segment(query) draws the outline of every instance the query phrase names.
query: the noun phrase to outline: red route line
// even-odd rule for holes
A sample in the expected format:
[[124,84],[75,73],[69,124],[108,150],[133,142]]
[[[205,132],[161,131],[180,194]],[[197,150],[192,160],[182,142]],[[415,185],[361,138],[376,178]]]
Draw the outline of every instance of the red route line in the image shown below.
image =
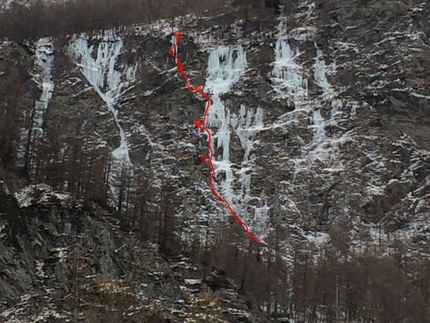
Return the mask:
[[207,144],[210,152],[209,157],[205,156],[200,156],[200,160],[203,162],[209,162],[212,170],[209,181],[214,195],[227,206],[232,215],[235,220],[243,226],[247,234],[258,243],[260,240],[250,232],[247,224],[243,221],[236,215],[228,201],[218,194],[213,183],[213,178],[215,174],[215,170],[213,162],[213,149],[211,145],[211,134],[210,130],[203,126],[206,121],[207,116],[210,106],[210,97],[202,90],[201,85],[196,85],[192,88],[189,83],[189,79],[188,75],[184,71],[184,67],[181,63],[179,58],[173,51],[178,45],[179,38],[181,37],[181,33],[179,29],[174,33],[176,41],[175,40],[175,45],[171,47],[169,51],[171,56],[175,57],[177,64],[177,70],[184,76],[186,85],[191,92],[197,92],[207,99],[207,103],[206,108],[203,116],[203,120],[197,119],[193,121],[195,126],[202,130],[206,132],[208,140],[207,139]]

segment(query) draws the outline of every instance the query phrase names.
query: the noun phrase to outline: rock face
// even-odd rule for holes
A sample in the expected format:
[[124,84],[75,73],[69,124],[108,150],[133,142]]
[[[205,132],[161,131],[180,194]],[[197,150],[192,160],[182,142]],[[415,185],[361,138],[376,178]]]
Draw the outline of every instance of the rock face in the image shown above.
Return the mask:
[[[184,81],[168,51],[172,44],[172,30],[181,29],[182,35],[177,52],[193,85],[200,84],[212,99],[206,125],[213,135],[216,190],[232,204],[239,217],[248,223],[252,233],[270,245],[276,241],[276,253],[287,266],[294,266],[297,246],[315,256],[315,261],[324,258],[324,248],[333,247],[347,258],[373,250],[378,256],[391,255],[406,249],[408,257],[423,259],[429,255],[428,229],[430,216],[430,49],[430,9],[426,1],[383,1],[328,1],[305,1],[275,18],[248,17],[247,21],[236,19],[242,8],[214,17],[184,17],[124,31],[111,30],[95,35],[81,34],[69,38],[38,41],[35,46],[41,52],[33,57],[13,44],[2,44],[3,57],[0,69],[9,75],[8,66],[15,55],[26,62],[20,65],[27,70],[29,60],[35,59],[33,81],[39,80],[38,93],[27,79],[24,100],[33,99],[47,103],[33,106],[40,120],[21,120],[16,163],[27,169],[27,174],[54,188],[39,184],[35,190],[18,184],[1,195],[3,223],[0,262],[4,269],[0,281],[0,296],[8,298],[34,289],[36,274],[47,287],[66,284],[68,274],[60,259],[78,244],[89,254],[87,275],[104,275],[118,279],[128,273],[126,262],[130,260],[130,246],[123,248],[124,241],[115,236],[115,223],[107,220],[109,214],[94,205],[105,204],[123,220],[168,250],[181,242],[189,252],[202,241],[217,241],[216,225],[225,223],[231,215],[212,193],[208,181],[210,170],[208,164],[195,164],[195,157],[207,153],[206,136],[193,125],[193,120],[203,116],[206,99],[187,90]],[[154,218],[163,214],[164,229],[169,230],[169,209],[180,224],[170,231],[176,240],[159,239]],[[52,58],[52,68],[40,62],[44,55]],[[31,197],[33,204],[26,205],[29,194],[43,197]],[[49,196],[53,199],[45,206],[43,196]],[[172,287],[172,300],[180,289]],[[73,208],[64,205],[73,200]]]
[[258,312],[254,313],[237,292],[233,283],[223,286],[222,290],[215,292],[199,280],[191,277],[201,277],[200,269],[191,265],[190,259],[180,257],[168,263],[157,254],[156,247],[140,241],[135,234],[128,232],[106,211],[93,204],[74,199],[70,194],[55,192],[46,184],[35,186],[29,186],[11,195],[2,190],[0,197],[1,201],[0,262],[1,267],[0,296],[3,301],[0,310],[1,322],[33,322],[37,320],[47,322],[58,322],[66,320],[120,322],[125,314],[133,322],[181,322],[188,319],[206,319],[213,322],[261,322],[265,320]]
[[21,209],[14,196],[2,193],[1,197],[3,206],[2,255],[1,259],[4,278],[1,283],[1,292],[2,298],[10,298],[31,290],[35,285],[34,276],[38,277],[38,282],[49,288],[57,284],[60,288],[67,279],[69,269],[65,261],[74,248],[80,246],[88,251],[90,257],[89,262],[91,266],[89,274],[99,273],[110,277],[121,277],[124,272],[124,266],[121,262],[125,256],[123,251],[119,250],[119,241],[111,234],[109,226],[99,218],[104,214],[97,214],[96,210],[78,203],[68,194],[53,193],[47,185],[41,185],[36,188],[30,187],[16,194],[21,204]]

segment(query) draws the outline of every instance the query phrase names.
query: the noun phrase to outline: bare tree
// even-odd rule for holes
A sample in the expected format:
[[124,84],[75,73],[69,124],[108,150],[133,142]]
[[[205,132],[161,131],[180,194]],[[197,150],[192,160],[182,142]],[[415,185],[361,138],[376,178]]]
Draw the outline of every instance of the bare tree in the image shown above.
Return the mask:
[[17,67],[13,67],[6,82],[1,89],[3,99],[0,108],[0,158],[7,167],[14,167],[16,156],[16,147],[18,146],[19,138],[19,131],[20,127],[19,124],[22,107],[20,105],[22,94],[23,96],[22,86],[20,83],[19,72]]

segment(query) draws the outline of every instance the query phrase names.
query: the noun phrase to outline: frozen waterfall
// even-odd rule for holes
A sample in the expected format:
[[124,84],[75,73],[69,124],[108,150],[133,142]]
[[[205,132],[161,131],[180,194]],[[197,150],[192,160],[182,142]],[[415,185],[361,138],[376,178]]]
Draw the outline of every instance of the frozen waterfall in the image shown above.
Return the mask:
[[[219,179],[223,173],[226,179],[221,183],[221,194],[230,204],[234,205],[234,194],[232,190],[232,186],[234,177],[229,158],[230,145],[230,132],[229,128],[230,120],[230,110],[226,108],[220,97],[220,95],[228,92],[234,83],[238,82],[240,77],[244,74],[247,62],[245,53],[241,47],[218,47],[210,53],[208,60],[208,75],[206,85],[206,91],[211,93],[212,103],[207,115],[207,123],[208,127],[218,127],[217,131],[213,130],[212,140],[217,142],[215,148],[222,148],[222,156],[214,156],[215,178]],[[214,146],[214,142],[210,143]]]
[[[336,133],[329,136],[326,132],[327,126],[335,126],[342,117],[342,109],[345,103],[336,98],[336,93],[333,87],[327,80],[327,74],[335,72],[335,63],[327,67],[322,50],[317,47],[313,67],[313,81],[323,92],[315,98],[308,95],[308,81],[303,74],[306,70],[299,63],[298,59],[301,54],[299,50],[300,44],[309,37],[301,37],[304,31],[296,29],[288,33],[285,17],[280,17],[277,39],[274,48],[274,56],[273,69],[269,75],[273,89],[276,94],[274,99],[287,99],[294,107],[293,111],[286,112],[272,128],[279,126],[285,127],[285,131],[290,131],[293,126],[303,124],[305,119],[310,124],[313,134],[312,141],[301,146],[301,156],[293,160],[296,174],[302,170],[308,170],[317,160],[325,165],[324,169],[332,171],[340,168],[337,158],[339,150],[338,145],[347,138],[345,136],[339,137]],[[295,39],[296,48],[292,46],[291,38]]]
[[335,92],[332,86],[328,81],[326,76],[328,68],[327,67],[321,50],[317,48],[317,54],[314,65],[314,75],[315,83],[323,90],[322,99],[327,100],[330,105],[330,112],[327,119],[324,119],[321,114],[321,110],[314,109],[311,128],[314,128],[314,136],[312,142],[309,147],[309,152],[308,159],[312,162],[316,160],[328,163],[330,171],[341,169],[339,168],[332,168],[337,162],[337,157],[339,149],[337,147],[339,143],[345,140],[345,138],[328,137],[325,133],[327,125],[335,125],[342,114],[340,110],[343,106],[343,102],[339,99],[335,99]]
[[[104,102],[108,111],[112,114],[114,121],[118,127],[120,138],[120,145],[112,151],[112,159],[109,183],[110,188],[113,195],[112,205],[117,207],[120,194],[119,190],[124,176],[129,176],[133,179],[133,166],[129,154],[129,147],[126,134],[121,124],[121,120],[118,115],[118,111],[115,106],[119,98],[132,87],[131,83],[135,81],[135,73],[138,66],[124,66],[121,73],[115,69],[123,44],[122,40],[113,32],[107,34],[103,39],[99,40],[97,48],[95,49],[95,45],[89,45],[87,34],[83,34],[79,37],[72,39],[70,46],[70,51],[76,60],[76,64],[80,67],[82,73]],[[96,55],[92,52],[96,51]]]
[[70,46],[73,54],[78,61],[77,65],[80,66],[83,74],[96,91],[100,97],[105,103],[107,108],[112,114],[119,130],[120,136],[120,146],[113,151],[112,155],[115,160],[123,161],[129,166],[133,166],[130,159],[127,138],[118,118],[118,111],[114,107],[119,97],[130,87],[130,83],[135,80],[135,72],[137,66],[131,67],[126,67],[124,72],[122,73],[115,70],[115,64],[121,51],[123,44],[121,39],[117,39],[113,41],[103,41],[98,45],[96,60],[92,56],[94,49],[94,45],[89,46],[84,33],[83,35],[72,42]]
[[323,89],[323,93],[324,98],[331,99],[333,98],[334,94],[333,88],[332,87],[328,82],[326,76],[326,72],[327,68],[324,60],[322,51],[319,49],[317,49],[317,57],[315,58],[314,69],[314,76],[316,84]]
[[[242,104],[238,115],[232,112],[225,105],[220,96],[230,91],[233,85],[238,82],[245,71],[247,64],[246,55],[241,46],[236,47],[219,47],[211,51],[208,60],[208,73],[206,85],[206,91],[211,95],[212,103],[207,116],[207,125],[213,133],[212,144],[216,142],[215,148],[222,149],[221,155],[215,155],[213,159],[215,170],[215,178],[221,194],[231,205],[240,218],[247,222],[252,231],[258,232],[267,222],[269,207],[261,202],[259,197],[251,197],[251,174],[255,157],[251,153],[254,142],[254,136],[263,126],[263,110],[259,108],[255,109],[248,109]],[[230,141],[234,135],[238,135],[244,154],[243,160],[240,165],[234,165],[234,172],[230,160]],[[248,206],[248,202],[253,199],[259,201],[257,206]]]
[[272,73],[272,84],[274,84],[274,89],[280,98],[287,97],[296,94],[306,95],[308,88],[308,81],[299,74],[300,66],[293,61],[300,55],[298,48],[294,51],[286,41],[278,39],[275,46],[275,60],[273,64],[274,67]]
[[40,99],[35,104],[33,109],[35,110],[25,117],[31,118],[32,114],[32,124],[30,128],[32,132],[28,137],[28,129],[22,129],[19,151],[21,161],[25,159],[25,148],[29,137],[32,143],[30,152],[28,150],[28,160],[30,168],[30,171],[33,171],[32,166],[36,157],[43,135],[44,131],[43,127],[44,117],[48,108],[49,103],[51,99],[54,88],[51,71],[54,60],[53,42],[48,38],[40,38],[36,43],[36,65],[37,69],[32,78],[42,92]]

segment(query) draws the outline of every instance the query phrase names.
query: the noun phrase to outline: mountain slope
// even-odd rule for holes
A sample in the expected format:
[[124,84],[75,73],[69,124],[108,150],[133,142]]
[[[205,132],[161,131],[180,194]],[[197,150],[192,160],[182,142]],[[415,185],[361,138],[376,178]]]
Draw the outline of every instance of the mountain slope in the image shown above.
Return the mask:
[[[13,139],[19,148],[13,156],[13,163],[26,171],[27,176],[77,197],[114,209],[120,222],[138,232],[139,236],[158,245],[160,252],[169,258],[186,253],[205,271],[216,269],[235,279],[243,291],[258,299],[259,307],[268,313],[300,321],[340,319],[355,321],[361,319],[427,321],[429,293],[428,275],[430,195],[429,99],[429,4],[418,1],[364,1],[346,0],[342,1],[305,1],[285,9],[281,16],[259,15],[251,9],[240,6],[220,15],[184,16],[147,25],[40,40],[34,43],[36,55],[32,56],[11,43],[2,44],[6,59],[0,68],[11,79],[10,56],[22,57],[18,68],[23,76],[33,58],[32,79],[21,77],[22,90],[33,106],[21,102],[19,117],[14,118],[19,130]],[[182,32],[178,53],[192,85],[201,84],[213,99],[206,126],[212,131],[215,150],[216,188],[264,244],[256,245],[248,241],[241,227],[231,220],[228,210],[212,193],[208,181],[210,166],[194,164],[195,157],[207,153],[205,134],[194,127],[193,120],[204,115],[205,99],[189,92],[168,51],[174,41],[172,32],[178,29]],[[391,274],[404,283],[404,290],[390,294],[394,301],[385,303],[379,291],[387,284],[395,289]],[[322,272],[328,274],[324,284],[317,278]],[[363,284],[369,287],[370,298],[360,289]],[[417,289],[417,299],[408,294],[409,289]]]

